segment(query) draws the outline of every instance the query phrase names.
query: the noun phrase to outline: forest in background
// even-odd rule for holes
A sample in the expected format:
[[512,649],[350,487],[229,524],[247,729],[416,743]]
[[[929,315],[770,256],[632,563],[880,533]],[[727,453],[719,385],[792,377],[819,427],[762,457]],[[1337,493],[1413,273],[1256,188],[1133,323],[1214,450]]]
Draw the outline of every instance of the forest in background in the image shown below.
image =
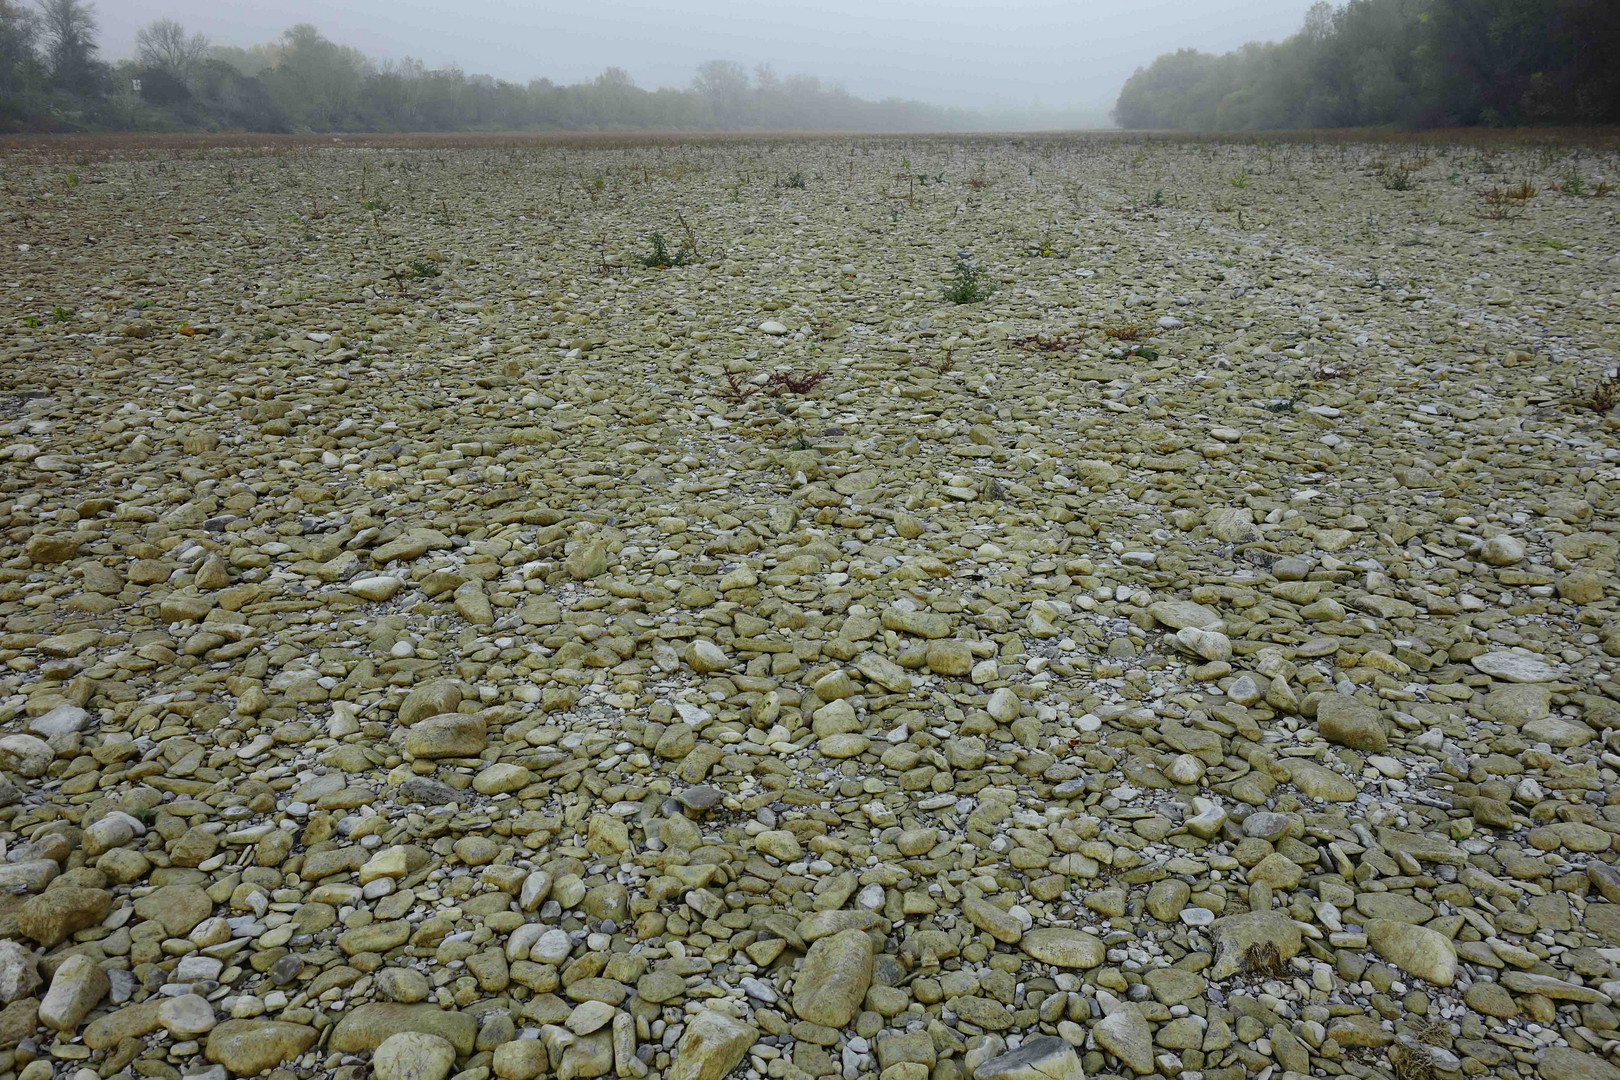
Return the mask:
[[1301,31],[1279,43],[1252,43],[1220,56],[1188,49],[1163,54],[1127,80],[1111,116],[1123,128],[1216,131],[1384,126],[1417,127],[1620,124],[1620,0],[1352,0],[1336,8],[1324,2],[1311,7]]
[[418,61],[381,62],[326,38],[311,24],[295,25],[275,41],[247,48],[215,45],[172,20],[157,20],[138,32],[136,57],[111,63],[99,57],[94,6],[82,0],[40,0],[35,8],[16,0],[0,0],[0,131],[163,131],[348,132],[388,131],[453,132],[556,130],[726,130],[923,132],[1097,127],[1107,122],[1100,114],[1073,110],[949,108],[901,99],[865,100],[806,75],[778,76],[764,65],[751,72],[735,62],[716,60],[701,64],[689,88],[644,90],[621,68],[610,68],[589,82],[563,86],[541,77],[522,84],[449,68],[429,69]]

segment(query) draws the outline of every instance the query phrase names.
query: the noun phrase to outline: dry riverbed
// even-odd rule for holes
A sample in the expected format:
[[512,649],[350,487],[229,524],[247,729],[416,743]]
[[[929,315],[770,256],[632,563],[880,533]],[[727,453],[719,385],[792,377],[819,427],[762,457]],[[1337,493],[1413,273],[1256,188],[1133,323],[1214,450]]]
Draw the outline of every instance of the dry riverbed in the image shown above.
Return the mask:
[[[1066,1080],[1087,1076],[1620,1078],[1620,412],[1596,409],[1620,339],[1616,155],[1571,147],[1187,142],[1116,139],[816,139],[625,146],[178,148],[0,158],[0,1076],[526,1078]],[[988,296],[962,305],[941,298],[954,271]]]

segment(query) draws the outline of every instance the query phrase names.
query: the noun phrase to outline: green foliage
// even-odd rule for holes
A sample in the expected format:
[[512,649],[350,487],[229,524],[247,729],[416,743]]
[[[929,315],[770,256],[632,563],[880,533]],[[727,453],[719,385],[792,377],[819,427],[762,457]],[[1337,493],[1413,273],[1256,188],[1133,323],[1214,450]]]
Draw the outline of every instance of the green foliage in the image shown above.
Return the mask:
[[38,316],[33,315],[29,315],[24,318],[24,324],[26,328],[33,329],[40,326],[40,320]]
[[1620,84],[1613,75],[1613,58],[1620,53],[1620,4],[1588,0],[1351,0],[1338,8],[1321,1],[1311,8],[1299,33],[1279,43],[1251,43],[1219,56],[1188,49],[1162,55],[1129,78],[1112,113],[1123,128],[1209,131],[1389,125],[1448,126],[1546,123],[1595,124],[1620,122]]
[[1229,182],[1233,188],[1246,189],[1250,183],[1250,177],[1246,169],[1240,169],[1238,172],[1229,177]]
[[50,321],[54,324],[60,324],[72,321],[74,314],[71,310],[60,306],[53,308],[50,314]]
[[436,262],[423,258],[413,258],[408,265],[409,276],[414,280],[422,280],[439,277],[442,271]]
[[692,260],[694,253],[690,245],[684,242],[673,252],[669,250],[666,240],[661,233],[655,232],[648,238],[652,246],[650,253],[644,256],[637,256],[635,260],[645,267],[661,269],[688,265]]
[[1395,191],[1408,191],[1414,186],[1413,175],[1413,170],[1403,165],[1389,167],[1383,170],[1380,177],[1382,185],[1386,190]]
[[943,299],[959,305],[979,302],[988,298],[994,291],[988,272],[961,255],[953,261],[953,271],[944,288]]
[[763,66],[752,74],[730,60],[703,63],[687,89],[639,88],[625,70],[611,67],[593,79],[566,86],[541,77],[522,84],[464,72],[455,66],[431,70],[418,61],[375,61],[353,47],[332,41],[307,22],[290,28],[273,41],[247,47],[213,47],[172,19],[157,19],[136,31],[135,58],[112,67],[97,59],[95,9],[90,0],[0,0],[0,129],[246,130],[268,132],[372,131],[689,130],[733,129],[916,132],[1052,129],[1098,118],[1051,111],[972,111],[897,99],[867,102],[807,75],[779,78]]

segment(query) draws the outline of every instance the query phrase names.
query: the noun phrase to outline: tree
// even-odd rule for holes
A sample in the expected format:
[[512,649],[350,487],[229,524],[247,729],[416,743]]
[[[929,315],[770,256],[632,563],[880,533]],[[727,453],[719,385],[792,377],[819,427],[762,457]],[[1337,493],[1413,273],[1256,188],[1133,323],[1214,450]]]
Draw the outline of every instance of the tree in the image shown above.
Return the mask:
[[719,126],[738,126],[741,122],[746,108],[749,91],[749,80],[745,69],[734,61],[712,60],[701,65],[693,82],[693,89],[707,101]]
[[176,20],[165,18],[153,21],[136,32],[137,57],[140,63],[148,67],[163,70],[189,87],[195,66],[208,55],[210,45],[207,38],[200,33],[187,35],[184,27]]
[[98,69],[95,60],[97,46],[94,35],[97,29],[93,5],[80,0],[39,0],[45,45],[46,65],[52,82],[65,89],[89,93],[99,89]]
[[12,0],[0,0],[0,94],[22,91],[35,83],[38,65],[35,55],[37,24],[33,13]]

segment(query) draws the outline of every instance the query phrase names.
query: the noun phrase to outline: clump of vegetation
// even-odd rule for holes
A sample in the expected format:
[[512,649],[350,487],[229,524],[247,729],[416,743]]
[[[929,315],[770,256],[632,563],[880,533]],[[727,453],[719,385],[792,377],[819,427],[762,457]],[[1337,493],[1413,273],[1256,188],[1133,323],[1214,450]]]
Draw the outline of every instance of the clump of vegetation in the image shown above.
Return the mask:
[[1112,340],[1127,342],[1142,342],[1159,336],[1163,333],[1162,329],[1146,327],[1139,324],[1124,324],[1104,327],[1103,332],[1106,337]]
[[1244,955],[1245,966],[1250,973],[1262,977],[1279,977],[1287,973],[1287,967],[1277,946],[1271,942],[1259,942],[1249,946]]
[[693,260],[694,252],[690,246],[684,242],[673,252],[669,250],[666,239],[661,233],[653,232],[649,239],[652,246],[649,254],[635,258],[644,267],[663,269],[688,265]]
[[1585,407],[1601,415],[1605,415],[1612,411],[1620,400],[1620,369],[1616,369],[1597,382],[1582,402]]
[[1433,1080],[1433,1058],[1423,1046],[1410,1047],[1397,1042],[1390,1045],[1389,1058],[1396,1080]]
[[1414,172],[1410,167],[1403,165],[1398,165],[1382,169],[1380,178],[1382,185],[1386,190],[1395,191],[1408,191],[1415,185]]
[[435,261],[424,258],[414,258],[408,265],[408,275],[411,279],[420,281],[440,276],[442,271]]
[[1516,188],[1507,189],[1506,194],[1508,199],[1525,202],[1539,195],[1539,190],[1527,182],[1523,182]]
[[1513,190],[1502,188],[1490,188],[1479,192],[1481,203],[1480,209],[1476,211],[1476,216],[1487,220],[1502,221],[1511,220],[1522,215],[1524,200],[1516,198]]
[[807,185],[805,176],[802,170],[795,170],[786,177],[781,183],[782,187],[794,189],[805,189]]
[[1248,188],[1250,183],[1250,176],[1245,167],[1229,177],[1229,183],[1233,188],[1242,189]]
[[974,264],[967,257],[959,256],[953,261],[953,272],[943,291],[943,299],[958,305],[980,302],[988,298],[995,291],[987,270]]
[[1312,375],[1313,381],[1318,383],[1348,379],[1362,373],[1367,370],[1365,365],[1357,365],[1340,362],[1320,362],[1313,368]]
[[1050,336],[1033,334],[1012,340],[1010,344],[1015,348],[1031,353],[1058,353],[1072,351],[1081,347],[1079,343],[1071,340],[1064,334]]
[[772,373],[762,384],[739,377],[738,373],[728,372],[725,376],[724,383],[715,389],[719,396],[727,400],[742,402],[760,393],[775,397],[787,394],[806,395],[812,393],[827,377],[828,372],[823,369],[801,373],[793,371]]
[[71,321],[74,317],[73,312],[66,308],[58,306],[53,308],[50,314],[50,321],[54,324],[61,324]]

